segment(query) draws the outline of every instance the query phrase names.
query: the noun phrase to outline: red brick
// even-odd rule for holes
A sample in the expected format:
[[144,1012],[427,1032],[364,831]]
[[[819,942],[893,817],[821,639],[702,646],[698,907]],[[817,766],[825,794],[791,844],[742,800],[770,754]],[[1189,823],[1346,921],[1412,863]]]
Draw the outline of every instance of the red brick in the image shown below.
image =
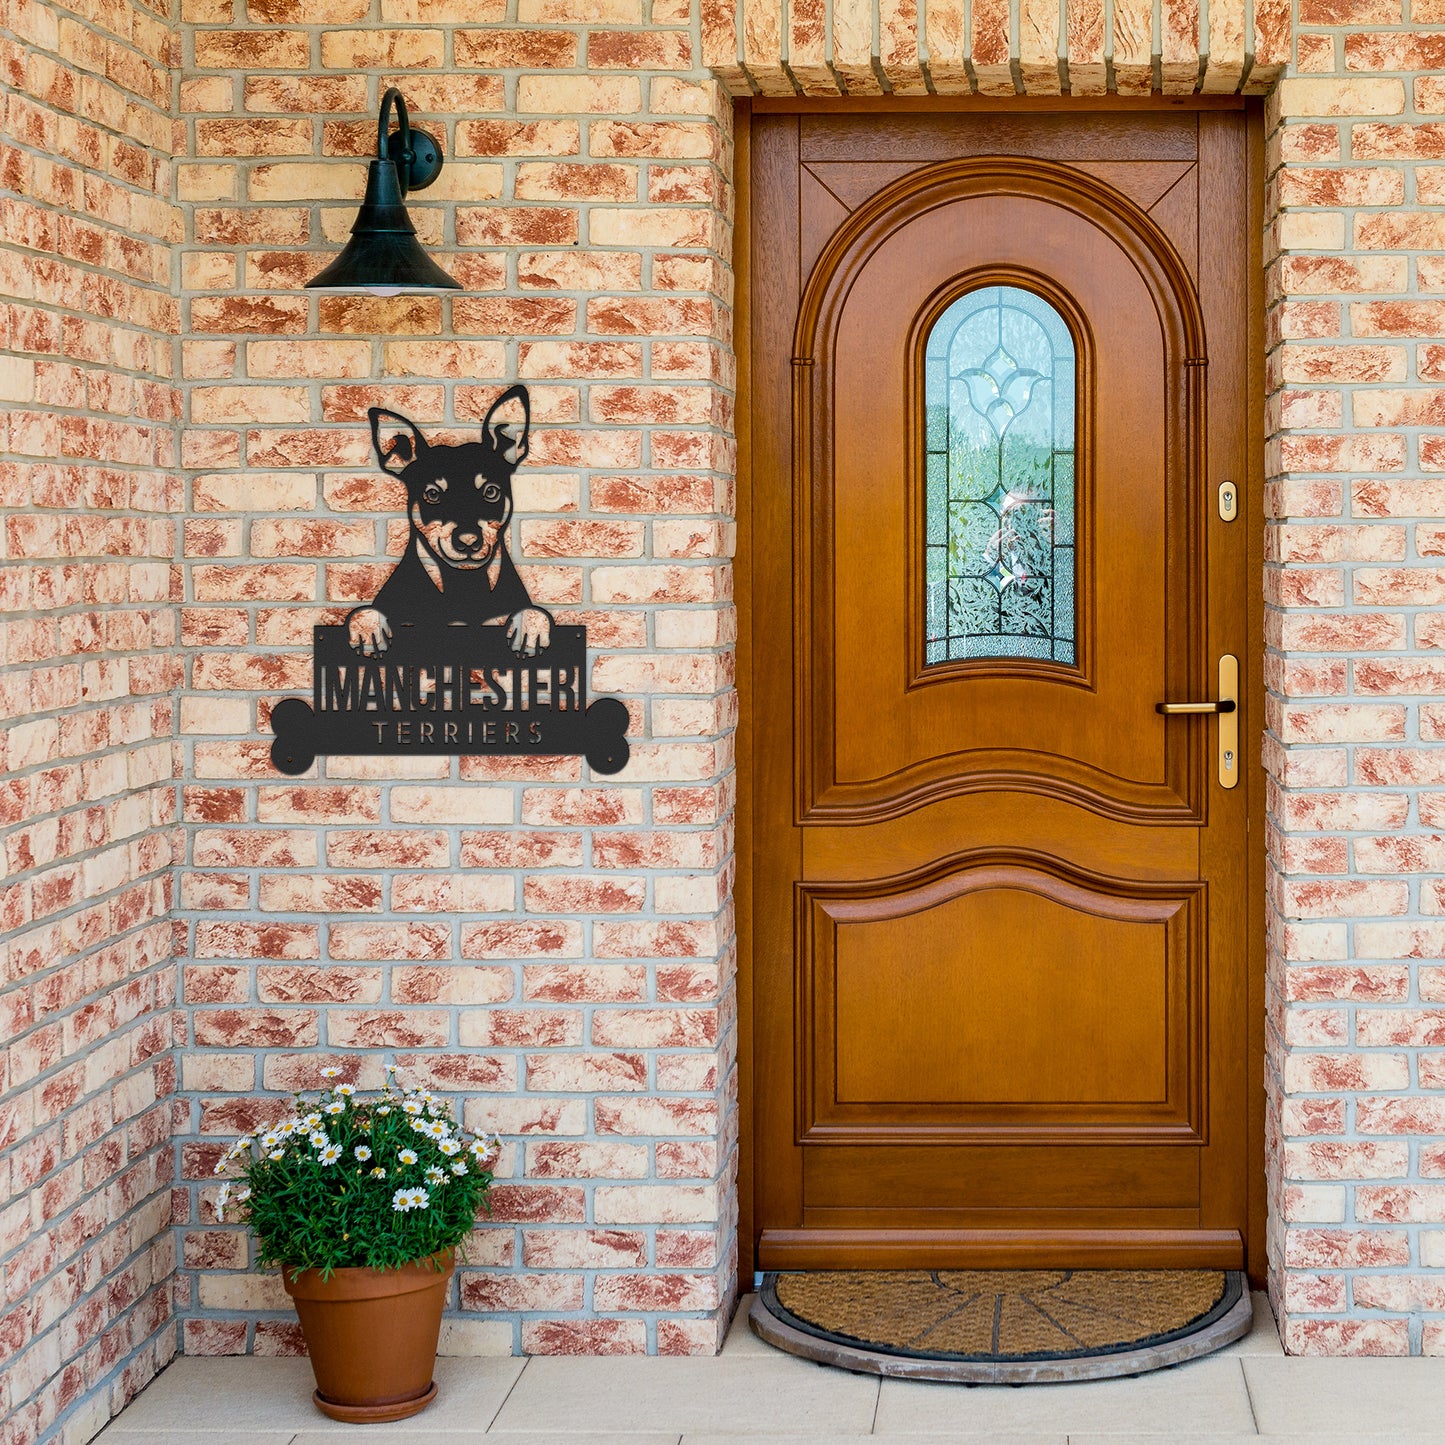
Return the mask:
[[645,1354],[647,1349],[647,1326],[643,1320],[579,1319],[556,1320],[535,1319],[522,1321],[522,1349],[528,1355],[584,1355],[595,1356]]

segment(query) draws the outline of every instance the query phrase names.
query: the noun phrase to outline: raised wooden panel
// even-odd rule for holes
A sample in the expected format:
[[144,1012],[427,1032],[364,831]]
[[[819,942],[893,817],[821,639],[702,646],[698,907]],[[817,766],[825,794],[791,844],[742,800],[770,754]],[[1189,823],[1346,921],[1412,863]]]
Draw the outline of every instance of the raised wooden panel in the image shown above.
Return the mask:
[[1179,905],[1170,903],[1147,919],[1108,917],[1018,881],[1003,881],[900,916],[871,910],[850,920],[842,909],[830,910],[834,1017],[837,1037],[848,1042],[836,1056],[837,1103],[866,1104],[879,1100],[926,1104],[1102,1104],[1162,1101],[1167,1096],[1168,926]]
[[832,236],[847,217],[850,207],[822,181],[806,168],[800,168],[798,178],[800,206],[799,264],[804,272],[809,271]]
[[[895,181],[850,215],[825,248],[804,289],[793,344],[798,709],[795,714],[798,820],[810,826],[880,822],[971,790],[1004,789],[1064,796],[1109,817],[1186,826],[1202,821],[1209,767],[1205,728],[1167,728],[1152,709],[1161,697],[1195,695],[1208,684],[1202,614],[1191,605],[1206,572],[1195,518],[1204,506],[1197,442],[1203,426],[1204,329],[1186,267],[1164,233],[1126,198],[1080,170],[1043,160],[981,158],[922,168]],[[969,288],[1007,282],[1035,290],[1068,319],[1078,352],[1079,666],[978,663],[923,669],[921,356],[931,318]],[[1101,618],[1130,618],[1131,647],[1096,646],[1095,627]],[[879,370],[896,378],[897,400],[881,405]],[[857,726],[861,697],[869,726]]]
[[[1184,1149],[1114,1146],[1104,1145],[1072,1158],[1068,1170],[1048,1170],[1046,1153],[1036,1148],[981,1145],[964,1150],[897,1146],[876,1149],[866,1170],[857,1169],[857,1157],[844,1149],[821,1148],[805,1150],[805,1176],[810,1207],[834,1210],[881,1208],[956,1212],[959,1227],[1007,1226],[1006,1212],[1026,1208],[1060,1221],[1065,1212],[1096,1211],[1091,1220],[1075,1219],[1080,1225],[1104,1220],[1110,1210],[1125,1206],[1131,1211],[1193,1208],[1197,1200],[1197,1170],[1192,1152]],[[1018,1177],[1028,1171],[1031,1180],[1027,1202],[1018,1200]]]
[[1143,210],[1149,211],[1160,198],[1194,169],[1189,162],[1096,162],[1072,161],[1070,163],[1103,181],[1126,196]]
[[1146,883],[1082,876],[1048,859],[1005,861],[959,859],[920,878],[798,885],[800,990],[797,1006],[800,1138],[809,1143],[998,1138],[1064,1141],[1080,1136],[1197,1142],[1204,1066],[1198,981],[1194,973],[1202,884]]
[[1190,172],[1148,208],[1151,217],[1169,237],[1192,276],[1198,275],[1198,219],[1199,193],[1196,173]]
[[832,162],[936,162],[964,155],[1003,156],[1040,156],[1058,160],[1194,161],[1198,153],[1197,121],[1194,115],[1134,111],[1130,113],[1061,114],[918,114],[894,117],[885,126],[872,114],[804,115],[799,125],[801,161],[807,165]]

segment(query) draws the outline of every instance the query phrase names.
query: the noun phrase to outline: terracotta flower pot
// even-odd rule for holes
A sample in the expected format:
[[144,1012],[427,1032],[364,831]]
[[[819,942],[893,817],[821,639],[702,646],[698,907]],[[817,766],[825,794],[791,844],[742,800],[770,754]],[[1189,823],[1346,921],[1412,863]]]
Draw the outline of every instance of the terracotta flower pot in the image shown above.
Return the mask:
[[446,1293],[454,1268],[454,1251],[445,1251],[429,1261],[414,1262],[399,1269],[340,1268],[324,1281],[318,1270],[306,1270],[293,1280],[291,1271],[283,1269],[283,1282],[297,1310],[317,1384],[313,1399],[320,1410],[330,1418],[348,1422],[387,1422],[409,1417],[424,1409],[436,1395],[433,1372]]

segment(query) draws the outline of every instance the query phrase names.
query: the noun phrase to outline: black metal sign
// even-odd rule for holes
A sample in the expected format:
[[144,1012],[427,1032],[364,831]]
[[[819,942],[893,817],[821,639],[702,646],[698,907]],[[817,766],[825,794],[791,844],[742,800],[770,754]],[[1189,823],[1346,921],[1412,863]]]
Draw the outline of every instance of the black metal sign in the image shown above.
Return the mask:
[[436,754],[583,755],[596,772],[616,773],[628,762],[627,708],[615,697],[586,702],[586,633],[583,627],[560,626],[529,595],[507,550],[506,532],[512,513],[511,478],[529,450],[530,404],[526,387],[513,385],[488,410],[479,443],[431,444],[412,422],[378,407],[368,412],[377,461],[406,485],[410,531],[405,552],[371,604],[354,609],[343,625],[314,628],[312,702],[289,697],[273,708],[271,760],[281,773],[300,774],[321,754]]

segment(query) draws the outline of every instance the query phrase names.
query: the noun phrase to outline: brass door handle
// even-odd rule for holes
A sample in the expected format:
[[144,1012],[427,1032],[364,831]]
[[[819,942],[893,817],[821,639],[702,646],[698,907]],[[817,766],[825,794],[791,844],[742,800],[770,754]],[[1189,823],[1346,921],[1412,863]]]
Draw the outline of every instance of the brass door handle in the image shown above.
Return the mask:
[[1217,701],[1189,702],[1172,703],[1168,702],[1160,702],[1156,704],[1156,712],[1165,715],[1221,714],[1234,712],[1238,706],[1234,699],[1222,699]]
[[1180,702],[1161,702],[1156,704],[1156,712],[1167,715],[1219,714],[1217,745],[1217,774],[1219,785],[1226,789],[1233,789],[1239,781],[1238,701],[1239,671],[1237,658],[1230,654],[1222,654],[1218,666],[1218,701]]

